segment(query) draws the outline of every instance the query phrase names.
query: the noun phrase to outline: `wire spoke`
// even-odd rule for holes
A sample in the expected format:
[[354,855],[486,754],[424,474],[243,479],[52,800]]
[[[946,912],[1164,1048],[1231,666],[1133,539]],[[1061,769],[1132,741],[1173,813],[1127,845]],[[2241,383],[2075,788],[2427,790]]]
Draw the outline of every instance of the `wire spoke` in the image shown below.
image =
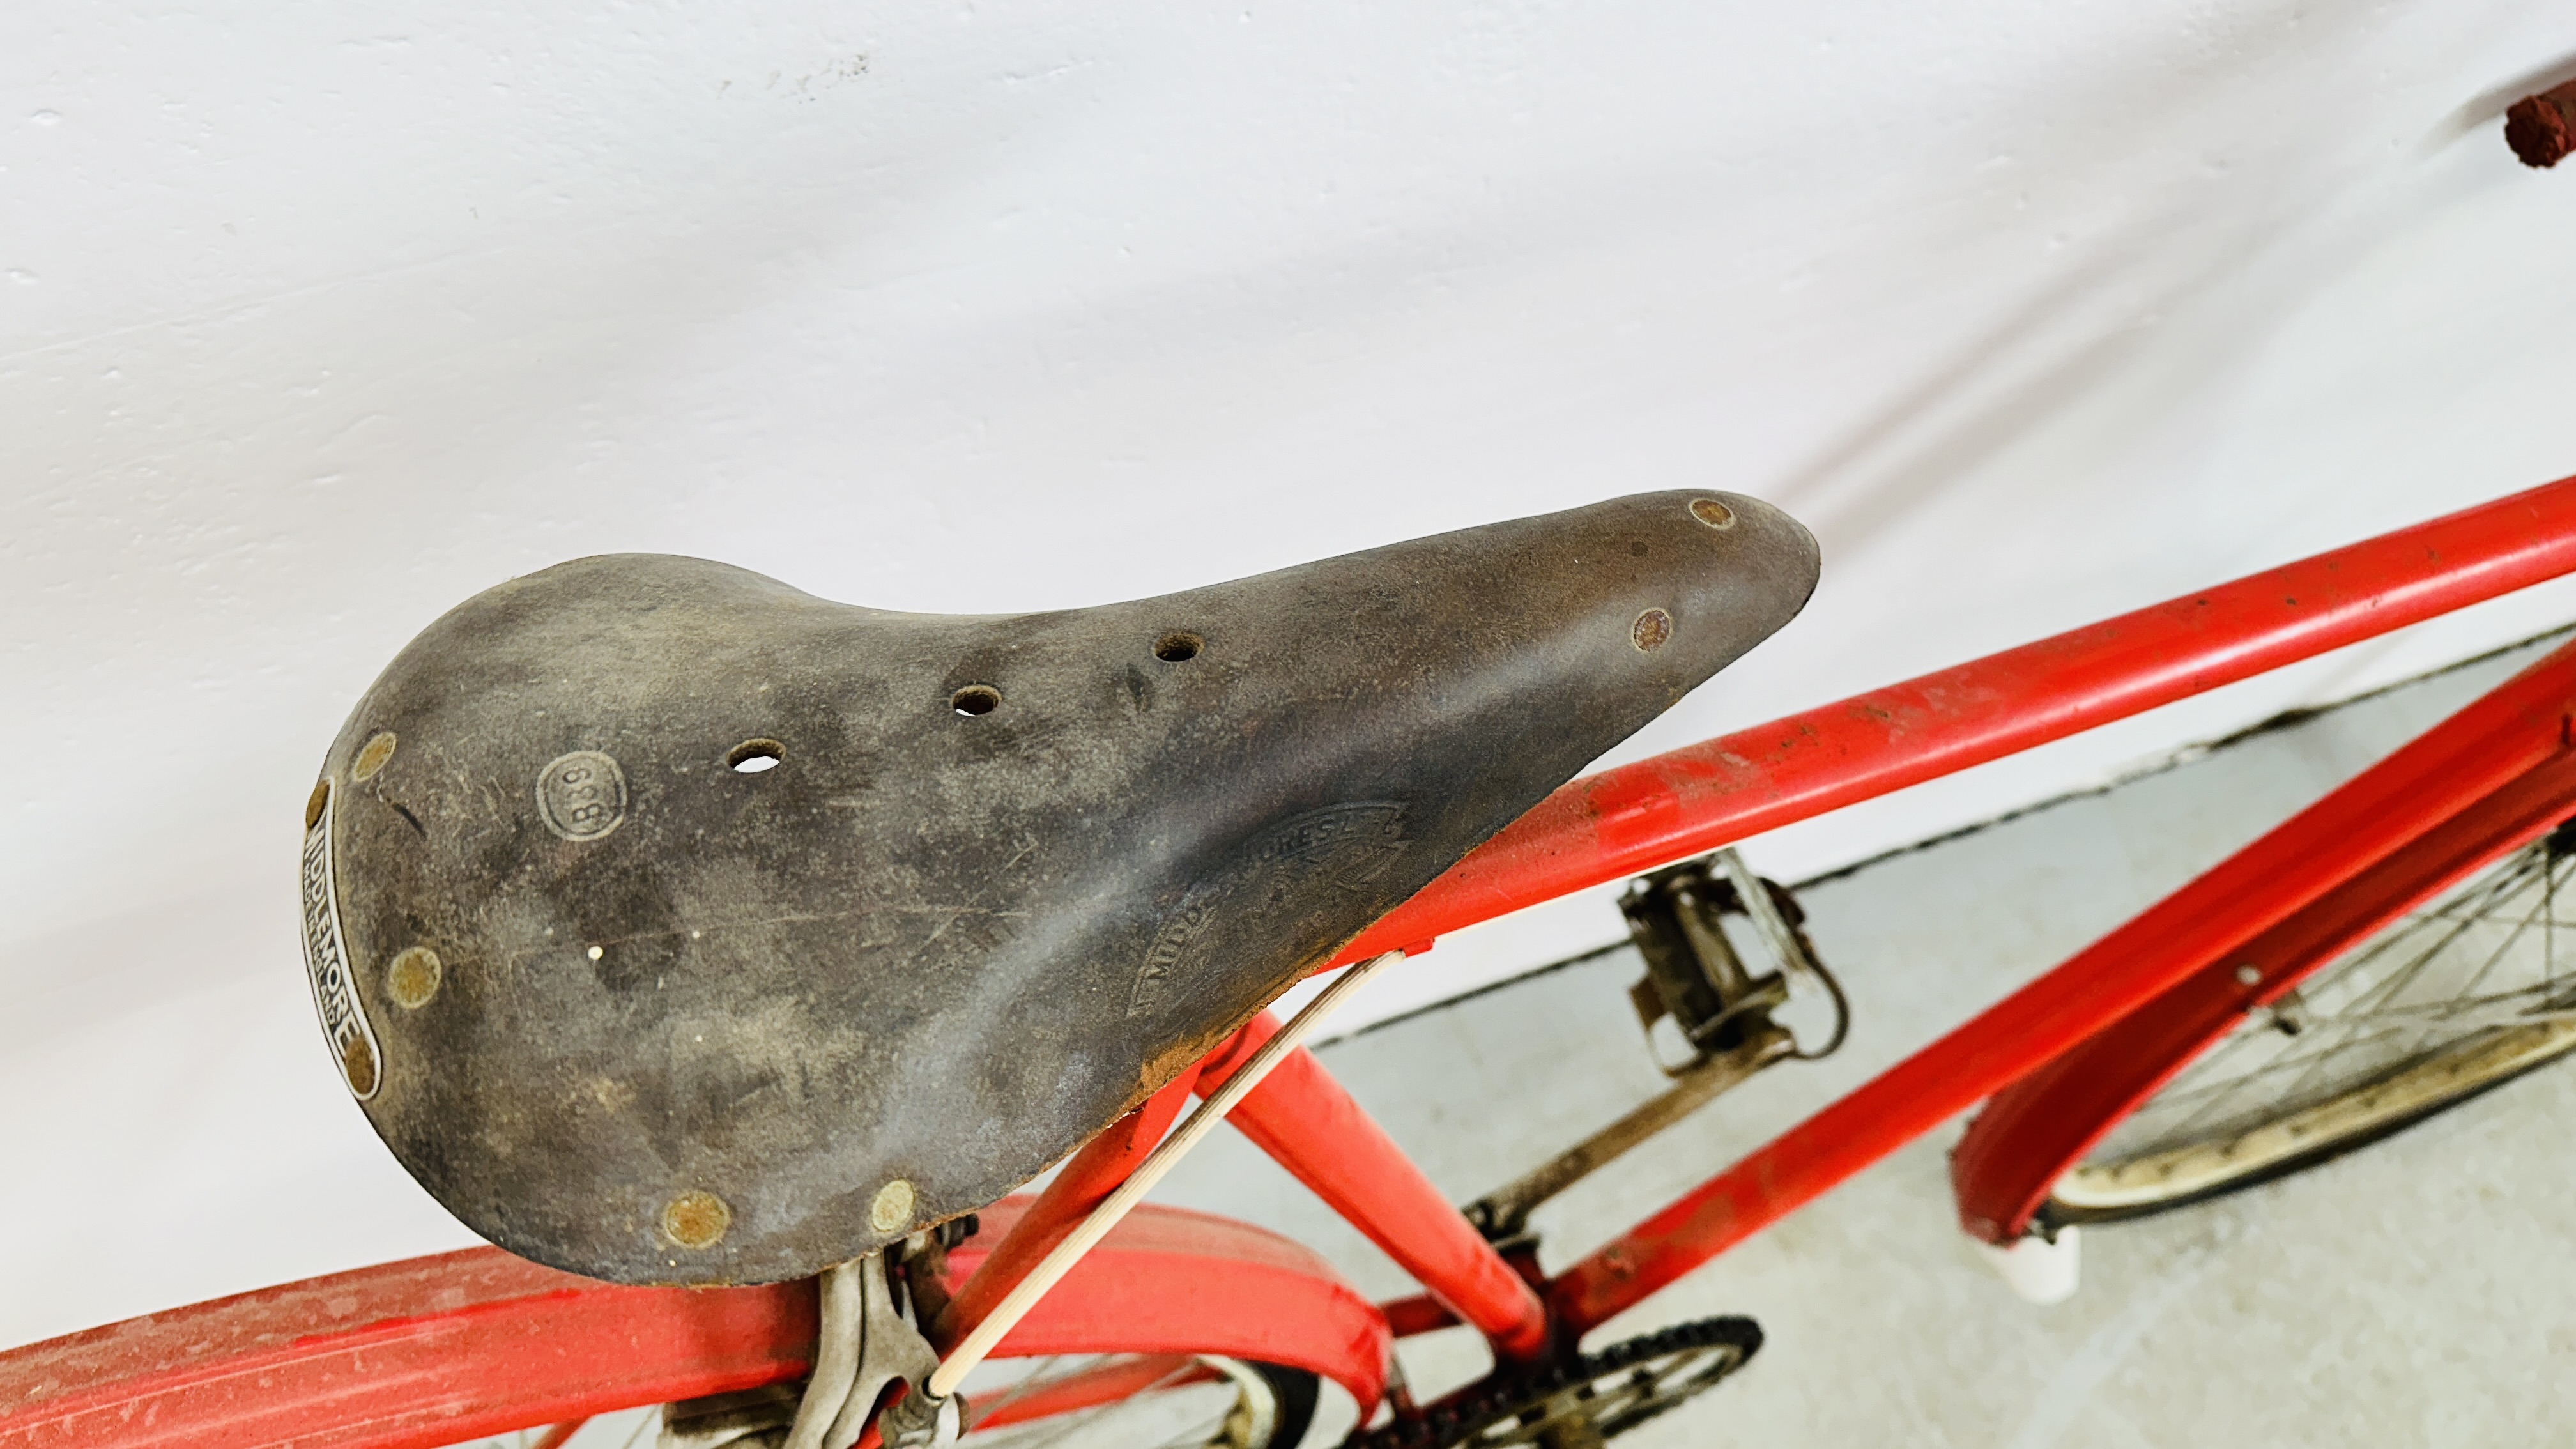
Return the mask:
[[[994,1431],[987,1437],[968,1436],[968,1443],[990,1443],[997,1449],[1049,1449],[1087,1430],[1097,1428],[1180,1383],[1201,1368],[1199,1361],[1186,1359],[1158,1378],[1118,1401],[1050,1417],[1028,1425],[1016,1425]],[[1210,1442],[1231,1411],[1231,1403],[1205,1422],[1163,1441],[1155,1449],[1194,1449]],[[1061,1354],[1041,1361],[1038,1368],[1012,1386],[1005,1397],[994,1401],[993,1409],[1045,1386],[1044,1369],[1063,1360]],[[1114,1442],[1128,1442],[1122,1433]]]
[[2551,838],[2528,845],[2433,903],[2409,913],[2248,1020],[2184,1070],[2118,1128],[2096,1154],[2096,1161],[2128,1159],[2229,1138],[2262,1123],[2354,1091],[2496,1031],[2576,1016],[2576,981],[2562,981],[2555,960],[2559,920],[2558,887],[2576,865],[2576,855]]
[[1059,1354],[1045,1357],[988,1403],[979,1403],[976,1408],[980,1414],[989,1414],[1013,1403],[1047,1380],[1050,1371],[1068,1356]]

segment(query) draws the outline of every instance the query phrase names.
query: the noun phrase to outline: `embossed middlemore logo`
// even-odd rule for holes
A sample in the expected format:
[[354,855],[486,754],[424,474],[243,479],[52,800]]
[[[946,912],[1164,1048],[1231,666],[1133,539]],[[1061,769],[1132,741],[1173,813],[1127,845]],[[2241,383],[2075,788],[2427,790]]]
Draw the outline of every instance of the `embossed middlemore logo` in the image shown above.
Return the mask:
[[1372,801],[1330,806],[1293,817],[1270,831],[1230,866],[1191,887],[1164,921],[1142,963],[1127,1013],[1130,1018],[1152,1014],[1162,1006],[1166,983],[1207,944],[1211,929],[1226,913],[1258,909],[1282,920],[1330,908],[1339,893],[1361,889],[1384,871],[1410,842],[1402,839],[1403,803]]
[[337,790],[327,780],[316,789],[314,803],[308,807],[308,826],[302,854],[301,885],[304,950],[317,1014],[349,1088],[360,1101],[372,1099],[381,1083],[381,1055],[375,1034],[357,999],[345,949],[337,904],[332,832]]

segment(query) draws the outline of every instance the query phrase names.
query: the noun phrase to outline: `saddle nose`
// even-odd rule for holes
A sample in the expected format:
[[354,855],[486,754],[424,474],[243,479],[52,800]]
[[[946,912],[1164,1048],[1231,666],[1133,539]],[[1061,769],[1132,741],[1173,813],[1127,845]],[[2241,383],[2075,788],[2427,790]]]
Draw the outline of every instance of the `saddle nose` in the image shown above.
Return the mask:
[[1164,597],[1065,612],[1001,617],[922,616],[843,606],[723,563],[652,554],[583,558],[488,589],[431,625],[366,692],[330,750],[308,809],[303,873],[308,971],[336,1063],[388,1147],[437,1199],[486,1239],[542,1263],[616,1281],[717,1285],[798,1278],[1004,1196],[1108,1124],[1462,855],[1796,614],[1817,580],[1815,541],[1779,510],[1736,494],[1674,491],[1465,530]]

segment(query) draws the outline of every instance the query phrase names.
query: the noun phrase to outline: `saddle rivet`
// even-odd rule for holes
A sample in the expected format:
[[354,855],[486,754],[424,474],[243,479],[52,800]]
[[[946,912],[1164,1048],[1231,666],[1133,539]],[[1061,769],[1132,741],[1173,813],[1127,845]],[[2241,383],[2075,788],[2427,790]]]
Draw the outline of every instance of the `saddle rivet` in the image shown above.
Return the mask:
[[1700,522],[1713,529],[1725,530],[1732,527],[1735,521],[1735,514],[1724,503],[1714,498],[1699,498],[1689,505],[1690,512]]
[[720,1241],[730,1226],[730,1209],[719,1197],[705,1191],[690,1191],[673,1198],[662,1212],[662,1230],[674,1242],[685,1248],[705,1249]]
[[1636,617],[1631,629],[1631,640],[1635,648],[1642,652],[1650,652],[1662,646],[1673,634],[1673,621],[1670,614],[1660,608],[1650,608]]
[[387,981],[389,993],[396,1004],[406,1009],[416,1009],[427,1004],[438,993],[443,977],[442,963],[435,951],[423,946],[413,946],[396,955],[389,967]]
[[369,780],[382,770],[395,753],[397,738],[393,732],[385,731],[376,734],[363,745],[354,760],[351,772],[352,781],[361,782]]
[[879,1233],[894,1233],[911,1224],[915,1212],[916,1198],[913,1186],[908,1180],[896,1179],[885,1184],[874,1197],[869,1210],[870,1226]]
[[352,1031],[341,1041],[341,1061],[344,1075],[352,1091],[362,1098],[372,1095],[377,1083],[378,1063],[373,1049],[364,1033]]

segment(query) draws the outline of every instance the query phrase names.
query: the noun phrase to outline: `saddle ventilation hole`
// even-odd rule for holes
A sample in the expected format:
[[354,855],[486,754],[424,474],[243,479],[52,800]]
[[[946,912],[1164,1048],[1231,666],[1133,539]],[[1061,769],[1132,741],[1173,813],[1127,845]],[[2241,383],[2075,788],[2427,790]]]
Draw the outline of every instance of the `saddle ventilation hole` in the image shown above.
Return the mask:
[[753,738],[742,742],[729,751],[725,757],[727,766],[738,774],[756,774],[776,767],[783,760],[783,745],[773,739]]
[[1155,645],[1153,651],[1156,658],[1168,663],[1185,662],[1196,657],[1204,646],[1204,640],[1196,634],[1185,632],[1174,632],[1163,637]]
[[955,714],[967,717],[981,716],[992,712],[1003,700],[999,690],[990,685],[967,685],[955,692],[950,702]]

